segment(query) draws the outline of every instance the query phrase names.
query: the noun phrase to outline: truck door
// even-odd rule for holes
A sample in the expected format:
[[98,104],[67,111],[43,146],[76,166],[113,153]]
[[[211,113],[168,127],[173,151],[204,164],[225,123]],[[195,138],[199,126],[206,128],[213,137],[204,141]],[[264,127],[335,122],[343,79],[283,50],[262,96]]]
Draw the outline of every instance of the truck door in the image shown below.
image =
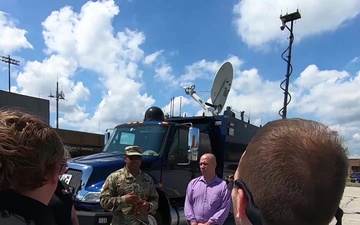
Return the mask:
[[188,127],[177,128],[172,139],[168,153],[165,157],[167,157],[163,164],[162,182],[167,190],[167,193],[170,198],[179,197],[184,197],[186,192],[187,185],[191,179],[191,170],[190,165],[186,166],[182,165],[181,167],[178,163],[184,163],[188,161],[187,157],[188,145],[187,147]]
[[[178,165],[178,163],[184,163],[188,162],[187,152],[188,150],[187,140],[188,136],[188,128],[184,127],[180,127],[175,133],[173,137],[167,157],[167,160],[163,164],[163,176],[162,178],[164,186],[167,190],[169,197],[184,197],[186,193],[186,188],[192,177],[192,170],[190,165],[185,166],[183,165]],[[199,157],[205,153],[211,153],[211,149],[210,142],[208,134],[200,133]],[[196,176],[200,176],[201,174],[200,170],[198,165],[195,164]]]

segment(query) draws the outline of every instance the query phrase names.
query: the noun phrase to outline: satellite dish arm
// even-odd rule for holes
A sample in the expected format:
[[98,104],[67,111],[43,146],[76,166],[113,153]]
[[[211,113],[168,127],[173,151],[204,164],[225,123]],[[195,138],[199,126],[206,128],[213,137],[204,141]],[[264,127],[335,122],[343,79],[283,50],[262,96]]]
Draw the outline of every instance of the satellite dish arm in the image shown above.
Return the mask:
[[195,85],[190,86],[192,87],[184,87],[185,91],[185,93],[189,95],[197,102],[202,106],[204,110],[208,111],[214,115],[214,111],[207,107],[206,106],[199,96],[196,93],[196,91],[194,91],[195,87]]

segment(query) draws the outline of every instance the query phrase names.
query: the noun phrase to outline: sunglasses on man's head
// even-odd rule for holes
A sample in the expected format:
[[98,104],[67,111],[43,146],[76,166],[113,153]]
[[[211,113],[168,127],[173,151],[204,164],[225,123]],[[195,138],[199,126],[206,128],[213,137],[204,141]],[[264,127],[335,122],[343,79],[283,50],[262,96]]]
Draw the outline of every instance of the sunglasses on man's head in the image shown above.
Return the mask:
[[[253,225],[263,225],[262,220],[261,212],[254,202],[253,198],[250,192],[246,186],[245,183],[240,180],[235,180],[234,182],[235,186],[243,190],[246,199],[248,203],[245,209],[245,212],[249,220],[252,224]],[[338,208],[336,212],[335,217],[337,221],[336,225],[342,225],[342,221],[343,211],[341,208]]]
[[142,156],[129,155],[131,156],[126,156],[131,160],[141,160],[142,158]]

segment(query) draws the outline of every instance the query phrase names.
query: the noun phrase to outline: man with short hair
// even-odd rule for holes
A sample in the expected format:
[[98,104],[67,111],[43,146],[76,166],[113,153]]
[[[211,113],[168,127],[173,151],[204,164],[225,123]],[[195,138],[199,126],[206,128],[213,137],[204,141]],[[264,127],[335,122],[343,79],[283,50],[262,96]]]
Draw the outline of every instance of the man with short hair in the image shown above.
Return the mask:
[[125,148],[125,159],[126,163],[125,167],[110,174],[107,178],[103,186],[100,197],[100,204],[105,210],[114,212],[112,221],[112,225],[140,225],[148,224],[148,213],[155,214],[156,210],[158,207],[158,202],[159,196],[155,188],[152,178],[147,174],[140,170],[142,155],[142,149],[138,146],[129,146]]
[[[281,119],[269,123],[260,129],[250,143],[240,160],[234,176],[235,181],[232,196],[235,220],[237,225],[323,225],[328,225],[334,217],[340,216],[342,211],[338,208],[345,188],[348,166],[347,151],[337,133],[322,124],[313,121],[302,119]],[[339,224],[341,224],[341,218],[336,218]]]
[[64,157],[66,153],[61,139],[55,131],[51,127],[36,116],[10,109],[4,109],[0,111],[0,225],[23,225],[27,224],[44,225],[49,225],[54,224],[52,212],[47,206],[56,189],[59,177],[63,171],[66,161]]
[[201,156],[200,161],[200,169],[203,175],[190,181],[187,188],[184,209],[186,218],[189,224],[194,225],[221,225],[225,222],[230,210],[230,193],[226,182],[218,177],[215,172],[216,166],[217,166],[215,155],[208,153]]

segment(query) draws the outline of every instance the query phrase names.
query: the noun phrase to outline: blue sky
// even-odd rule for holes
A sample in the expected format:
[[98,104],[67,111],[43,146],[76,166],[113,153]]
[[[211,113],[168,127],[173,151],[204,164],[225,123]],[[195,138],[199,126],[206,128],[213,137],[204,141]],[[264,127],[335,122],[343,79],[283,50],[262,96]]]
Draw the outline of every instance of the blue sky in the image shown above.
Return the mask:
[[[179,114],[181,98],[181,112],[190,115],[202,114],[202,107],[184,93],[182,86],[195,84],[197,93],[205,101],[209,100],[211,87],[214,76],[223,62],[230,61],[234,68],[234,79],[227,103],[237,112],[244,110],[257,125],[279,118],[278,111],[282,108],[283,94],[279,86],[286,73],[286,64],[279,55],[288,47],[289,32],[280,30],[280,14],[296,12],[298,6],[302,16],[294,25],[295,40],[292,55],[293,72],[291,76],[289,89],[293,98],[288,108],[288,117],[300,117],[323,122],[344,136],[352,155],[360,153],[360,28],[360,0],[313,0],[291,1],[245,0],[151,1],[87,1],[3,0],[0,9],[0,55],[9,55],[19,60],[21,65],[12,69],[11,80],[11,91],[47,99],[50,92],[55,93],[56,79],[67,100],[60,101],[60,128],[102,133],[105,129],[127,121],[141,120],[146,109],[153,105],[161,107],[165,112],[169,112],[170,98],[175,97],[175,114]],[[8,90],[7,67],[3,62],[0,66],[0,90]],[[55,101],[51,98],[51,125],[55,127]]]

